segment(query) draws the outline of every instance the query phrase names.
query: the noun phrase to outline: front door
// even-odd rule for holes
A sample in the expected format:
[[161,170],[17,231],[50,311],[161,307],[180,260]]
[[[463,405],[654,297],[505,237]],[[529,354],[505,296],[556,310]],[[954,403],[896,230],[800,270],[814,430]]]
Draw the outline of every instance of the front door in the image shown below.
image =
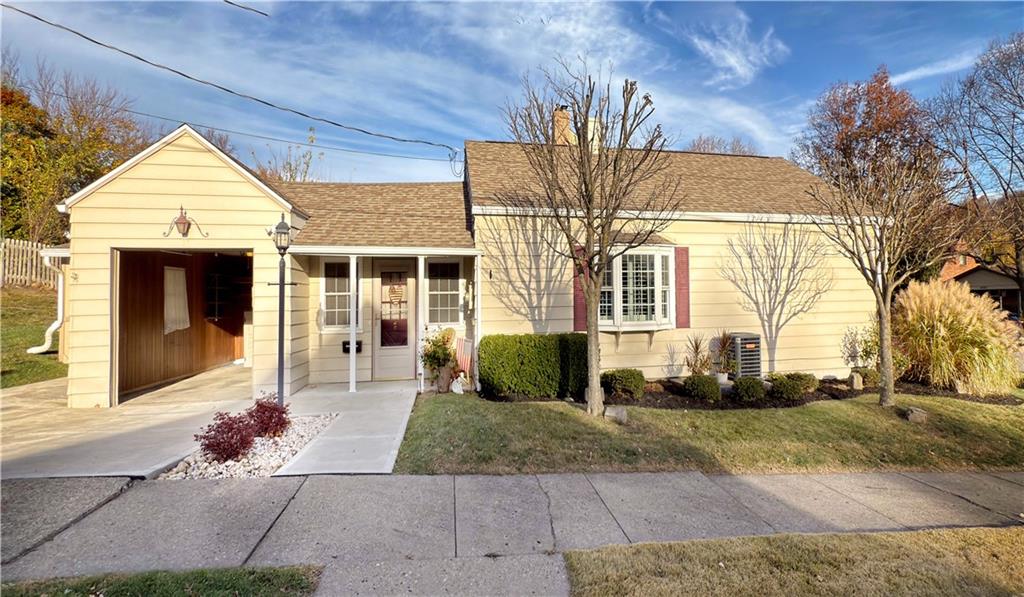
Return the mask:
[[416,370],[415,321],[416,310],[415,263],[407,259],[374,259],[374,278],[373,380],[391,380],[414,379]]

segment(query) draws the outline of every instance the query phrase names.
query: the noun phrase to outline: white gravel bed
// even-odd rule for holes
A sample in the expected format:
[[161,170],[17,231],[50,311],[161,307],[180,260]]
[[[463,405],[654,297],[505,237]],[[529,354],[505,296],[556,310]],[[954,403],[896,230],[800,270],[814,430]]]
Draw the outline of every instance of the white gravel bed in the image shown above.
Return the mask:
[[289,461],[308,443],[312,440],[339,416],[336,412],[322,415],[292,418],[291,424],[285,433],[278,437],[257,437],[249,451],[242,459],[217,462],[210,458],[200,449],[160,476],[158,480],[191,479],[269,477]]

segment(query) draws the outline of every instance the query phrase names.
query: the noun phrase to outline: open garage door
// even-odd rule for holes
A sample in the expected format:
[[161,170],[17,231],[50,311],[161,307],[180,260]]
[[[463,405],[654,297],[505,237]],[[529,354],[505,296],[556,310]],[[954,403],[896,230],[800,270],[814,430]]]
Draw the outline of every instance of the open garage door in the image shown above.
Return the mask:
[[118,277],[117,296],[117,372],[118,404],[148,390],[244,358],[246,354],[245,332],[252,311],[252,252],[240,249],[211,251],[153,251],[119,250],[116,257]]

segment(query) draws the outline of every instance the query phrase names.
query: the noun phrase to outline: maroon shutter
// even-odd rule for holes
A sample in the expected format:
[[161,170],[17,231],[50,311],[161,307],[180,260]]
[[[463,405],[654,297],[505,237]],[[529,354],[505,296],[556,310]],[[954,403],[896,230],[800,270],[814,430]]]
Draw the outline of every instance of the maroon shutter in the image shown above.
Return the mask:
[[[581,275],[576,273],[575,263],[571,261],[570,268],[571,266],[573,285],[573,331],[586,331],[587,327],[585,298],[581,281]],[[583,247],[576,247],[577,254],[582,253]]]
[[690,328],[690,297],[689,264],[688,248],[676,246],[675,249],[675,292],[676,328]]

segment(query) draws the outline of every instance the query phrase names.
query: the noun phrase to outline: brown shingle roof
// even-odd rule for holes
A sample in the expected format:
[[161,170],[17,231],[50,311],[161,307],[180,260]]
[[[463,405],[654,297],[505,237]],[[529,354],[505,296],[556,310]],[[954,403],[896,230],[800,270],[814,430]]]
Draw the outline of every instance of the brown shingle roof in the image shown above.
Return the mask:
[[[665,154],[668,160],[666,175],[679,177],[684,211],[790,214],[805,214],[820,211],[807,191],[819,179],[787,160],[778,157],[746,156],[670,151]],[[490,141],[467,141],[465,145],[474,205],[494,205],[496,195],[513,189],[534,178],[523,152],[515,143]]]
[[461,182],[360,184],[350,183],[297,183],[275,182],[275,188],[287,199],[302,207],[311,217],[296,239],[296,245],[371,246],[396,246],[450,248],[471,248],[475,245],[468,226],[467,209]]

